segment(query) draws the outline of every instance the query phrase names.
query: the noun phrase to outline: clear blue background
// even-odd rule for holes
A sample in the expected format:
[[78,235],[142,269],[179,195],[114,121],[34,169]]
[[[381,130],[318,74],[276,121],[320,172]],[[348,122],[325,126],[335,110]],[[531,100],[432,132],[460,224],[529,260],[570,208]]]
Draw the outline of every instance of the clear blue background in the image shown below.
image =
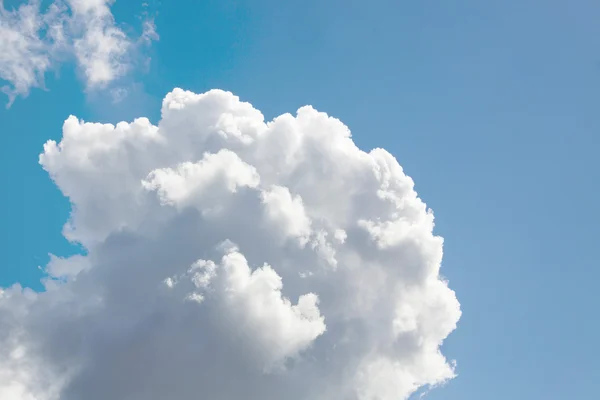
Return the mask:
[[[28,99],[18,99],[10,110],[0,110],[2,206],[0,210],[0,287],[16,282],[39,288],[37,266],[46,264],[48,251],[63,255],[75,251],[59,234],[70,207],[36,162],[45,140],[60,138],[62,121],[71,113],[88,120],[114,121],[145,115],[157,122],[162,96],[176,85],[198,92],[216,87],[230,90],[263,111],[267,119],[309,103],[348,124],[361,148],[383,147],[392,152],[416,182],[418,192],[437,214],[437,232],[446,238],[443,271],[458,294],[464,313],[458,328],[444,344],[444,354],[457,359],[459,377],[427,397],[432,400],[587,399],[598,398],[600,317],[598,242],[600,178],[600,4],[593,0],[449,1],[266,1],[181,0],[150,5],[160,12],[156,20],[161,40],[153,46],[150,72],[135,77],[140,86],[126,106],[114,107],[84,94],[72,68],[62,67],[60,77],[48,76],[49,92],[34,90]],[[141,6],[120,0],[113,9],[117,19],[132,23]]]

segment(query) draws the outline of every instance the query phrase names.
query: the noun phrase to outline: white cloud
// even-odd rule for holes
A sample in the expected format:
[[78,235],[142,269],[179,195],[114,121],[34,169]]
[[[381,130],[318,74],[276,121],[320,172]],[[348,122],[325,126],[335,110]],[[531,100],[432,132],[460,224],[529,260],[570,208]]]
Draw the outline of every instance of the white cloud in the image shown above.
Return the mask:
[[156,190],[162,203],[176,205],[180,207],[196,206],[202,211],[222,206],[219,202],[230,193],[235,193],[241,187],[257,187],[260,181],[259,176],[255,168],[242,161],[237,154],[224,148],[215,154],[205,154],[199,162],[195,163],[187,162],[179,164],[176,169],[168,168],[156,169],[150,173],[147,179],[142,181],[142,186],[148,190]]
[[307,215],[301,197],[298,195],[293,196],[287,187],[274,185],[270,189],[262,191],[261,196],[262,201],[265,206],[266,218],[268,222],[273,225],[271,229],[280,231],[280,234],[283,239],[290,237],[298,239],[301,246],[304,246],[307,242],[311,233],[311,220]]
[[199,95],[177,89],[165,97],[158,127],[144,118],[118,125],[85,123],[72,116],[64,124],[62,142],[47,142],[39,161],[74,206],[64,234],[85,246],[87,254],[64,259],[54,256],[46,269],[55,279],[46,280],[47,292],[33,293],[17,286],[0,292],[0,396],[16,400],[195,399],[388,400],[405,399],[420,387],[438,385],[454,377],[454,367],[440,352],[440,344],[455,328],[461,313],[456,296],[439,274],[443,241],[433,234],[433,216],[414,191],[412,183],[392,156],[381,149],[366,153],[355,147],[348,129],[341,122],[307,106],[266,123],[260,112],[231,94],[216,90]]
[[136,62],[136,55],[140,47],[158,38],[153,20],[148,18],[143,21],[143,29],[139,39],[131,38],[116,24],[110,8],[114,0],[56,0],[43,9],[38,0],[30,0],[13,10],[7,10],[0,2],[0,79],[6,82],[2,89],[9,97],[9,106],[17,95],[27,95],[32,87],[44,87],[44,76],[48,69],[72,57],[76,61],[87,89],[99,89],[124,76]]
[[15,94],[27,94],[30,87],[43,85],[43,76],[45,72],[51,65],[50,56],[48,50],[48,44],[40,34],[44,24],[43,20],[38,11],[38,6],[34,3],[23,5],[18,10],[7,11],[0,2],[0,78],[11,83],[12,87],[4,86],[3,90],[13,99]]
[[[301,295],[294,306],[281,292],[283,286],[282,279],[272,267],[266,264],[259,268],[252,270],[243,254],[234,247],[229,249],[218,266],[212,261],[198,260],[191,270],[193,284],[197,290],[212,290],[211,296],[215,301],[209,305],[218,309],[220,322],[225,322],[224,328],[226,332],[238,336],[239,340],[244,342],[244,351],[252,352],[258,365],[266,372],[271,371],[288,358],[296,355],[311,345],[314,340],[325,332],[325,325],[318,306],[318,296],[312,292]],[[203,293],[192,292],[192,298],[207,298]],[[202,272],[195,272],[200,268]]]

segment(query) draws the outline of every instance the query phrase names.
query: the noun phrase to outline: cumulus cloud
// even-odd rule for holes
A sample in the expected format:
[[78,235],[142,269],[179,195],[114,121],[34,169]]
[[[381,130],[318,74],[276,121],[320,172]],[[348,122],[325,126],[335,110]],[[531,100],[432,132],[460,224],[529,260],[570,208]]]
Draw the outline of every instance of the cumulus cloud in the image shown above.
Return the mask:
[[443,340],[454,330],[462,312],[454,293],[440,275],[443,240],[433,234],[434,216],[418,196],[411,181],[391,154],[381,149],[364,152],[355,145],[345,124],[308,106],[265,123],[262,113],[230,93],[214,90],[200,95],[175,88],[163,101],[161,120],[156,127],[144,118],[115,125],[83,122],[72,116],[65,121],[61,143],[47,141],[39,161],[73,206],[63,234],[84,246],[87,254],[64,258],[53,256],[47,268],[46,291],[38,293],[16,286],[0,291],[0,397],[18,400],[191,399],[393,400],[406,399],[419,388],[440,385],[455,376],[454,366],[439,351]]
[[9,106],[18,95],[27,95],[32,87],[44,87],[44,77],[47,70],[72,57],[76,61],[87,89],[105,88],[110,83],[124,76],[137,61],[134,56],[142,46],[158,38],[153,20],[147,17],[143,22],[143,28],[139,38],[134,38],[124,32],[116,23],[110,9],[114,0],[54,0],[50,5],[42,7],[39,0],[30,0],[8,11],[0,1],[0,79],[6,82],[2,89],[9,97]]

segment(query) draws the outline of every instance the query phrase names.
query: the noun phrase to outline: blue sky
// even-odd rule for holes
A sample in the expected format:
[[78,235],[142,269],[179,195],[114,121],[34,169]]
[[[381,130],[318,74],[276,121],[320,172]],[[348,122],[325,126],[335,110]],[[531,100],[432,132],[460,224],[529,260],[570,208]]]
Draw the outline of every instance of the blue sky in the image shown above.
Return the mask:
[[[47,263],[49,252],[65,255],[78,251],[61,236],[61,227],[68,217],[69,205],[36,161],[46,139],[60,139],[62,123],[71,113],[86,120],[113,122],[146,116],[157,123],[162,97],[175,86],[199,93],[212,88],[228,89],[261,110],[268,119],[307,104],[342,120],[352,130],[355,142],[364,150],[382,146],[393,154],[415,182],[418,193],[436,213],[436,232],[446,239],[442,272],[456,292],[464,313],[457,328],[444,343],[444,355],[457,360],[459,377],[428,395],[431,400],[474,400],[594,398],[600,370],[596,341],[600,334],[598,282],[600,278],[596,253],[600,168],[600,113],[600,7],[590,0],[497,2],[358,1],[186,1],[150,5],[161,40],[151,44],[149,69],[127,78],[136,89],[125,102],[113,105],[102,95],[87,95],[73,67],[67,64],[45,78],[48,91],[33,89],[27,98],[18,98],[11,108],[0,110],[2,138],[0,178],[4,185],[0,215],[0,246],[4,259],[0,266],[0,287],[18,283],[40,289],[38,266]],[[141,7],[121,0],[112,8],[116,19],[134,25]]]

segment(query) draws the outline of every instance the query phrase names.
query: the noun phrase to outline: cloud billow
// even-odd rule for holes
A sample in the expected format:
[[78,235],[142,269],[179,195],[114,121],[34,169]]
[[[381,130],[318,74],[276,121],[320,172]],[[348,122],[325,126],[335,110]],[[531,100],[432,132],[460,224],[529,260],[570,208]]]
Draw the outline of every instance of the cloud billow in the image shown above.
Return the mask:
[[74,207],[63,233],[86,248],[86,254],[67,258],[51,257],[45,292],[35,293],[17,286],[0,291],[0,398],[23,400],[177,399],[308,399],[389,400],[405,399],[421,387],[440,385],[455,376],[454,367],[439,351],[443,340],[454,330],[462,312],[454,293],[439,274],[443,240],[433,234],[434,215],[418,197],[413,184],[392,155],[380,148],[365,153],[353,143],[349,130],[341,122],[307,106],[266,123],[261,112],[230,93],[215,90],[199,95],[176,88],[164,98],[159,126],[144,118],[118,125],[85,123],[72,116],[64,122],[62,142],[47,141],[39,161]]

